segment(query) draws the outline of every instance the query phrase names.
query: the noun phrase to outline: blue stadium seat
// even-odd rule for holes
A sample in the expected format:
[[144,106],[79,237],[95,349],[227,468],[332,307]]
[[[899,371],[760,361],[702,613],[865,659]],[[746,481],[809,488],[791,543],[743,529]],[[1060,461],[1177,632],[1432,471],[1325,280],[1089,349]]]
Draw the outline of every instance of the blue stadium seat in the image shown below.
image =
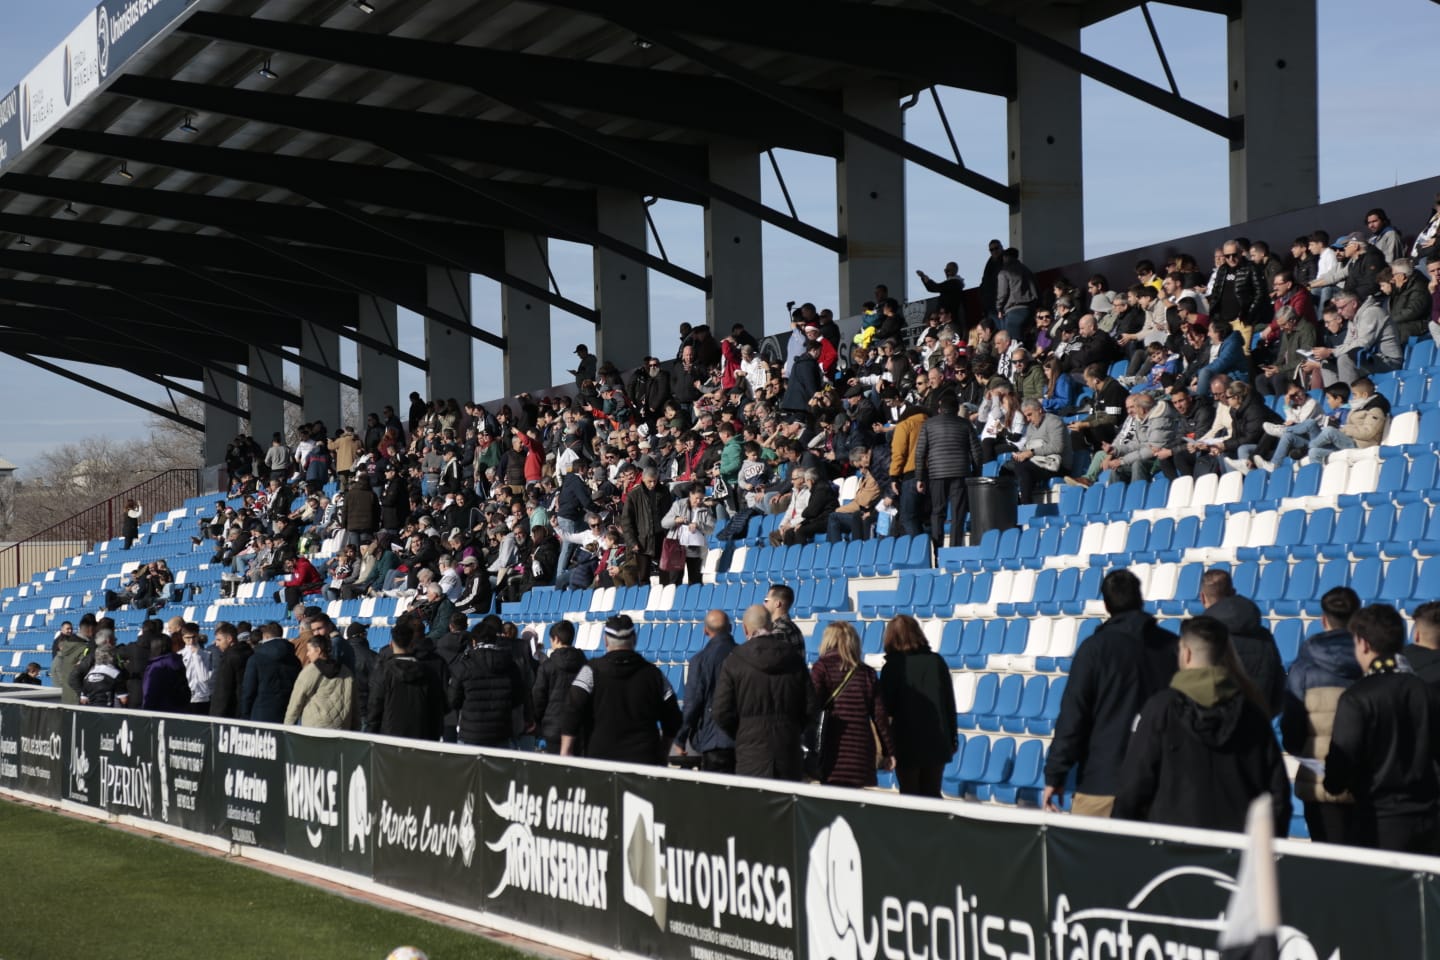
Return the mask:
[[955,796],[962,797],[967,793],[970,785],[979,782],[984,775],[990,752],[990,737],[983,735],[973,735],[964,741],[962,755],[956,774],[956,787]]
[[1303,623],[1300,619],[1288,618],[1282,620],[1275,625],[1273,632],[1274,638],[1284,666],[1288,670],[1293,664],[1298,654],[1303,638]]
[[1010,737],[999,737],[992,741],[984,770],[977,782],[969,784],[974,788],[977,799],[984,801],[992,798],[993,785],[1004,783],[1010,777],[1017,745],[1015,739]]
[[1037,716],[1027,721],[1027,729],[1030,734],[1042,736],[1052,736],[1059,713],[1064,691],[1068,682],[1068,677],[1061,676],[1051,680],[1047,689],[1044,706]]
[[[1269,608],[1273,613],[1288,616],[1298,616],[1303,612],[1306,602],[1315,598],[1320,567],[1316,560],[1306,559],[1297,562],[1288,569],[1288,575],[1282,595],[1269,603]],[[1282,560],[1271,565],[1282,568],[1286,566]]]
[[1001,725],[1005,733],[1022,734],[1026,731],[1029,721],[1039,717],[1044,709],[1050,678],[1042,676],[1032,676],[1024,680],[1023,691],[1016,707],[1010,715],[1002,718]]
[[1014,758],[1011,772],[1005,783],[991,785],[991,796],[998,802],[1012,805],[1021,802],[1038,805],[1043,786],[1044,744],[1038,740],[1027,740],[1019,745]]
[[980,729],[989,732],[1000,731],[1003,720],[1013,717],[1019,708],[1024,689],[1025,679],[1017,674],[1007,674],[1000,680],[994,701],[989,713],[977,715],[977,722]]
[[937,652],[943,657],[952,669],[958,669],[963,667],[963,658],[960,654],[961,643],[966,621],[952,619],[945,623],[942,631],[940,648]]
[[[1376,601],[1402,607],[1412,598],[1417,598],[1418,576],[1418,562],[1413,556],[1395,558],[1389,562],[1378,592],[1373,595]],[[1433,593],[1438,585],[1430,584],[1429,589]]]
[[957,714],[957,726],[961,729],[975,729],[978,725],[978,718],[992,714],[999,685],[999,675],[992,673],[987,673],[980,676],[976,684],[974,700],[970,712]]

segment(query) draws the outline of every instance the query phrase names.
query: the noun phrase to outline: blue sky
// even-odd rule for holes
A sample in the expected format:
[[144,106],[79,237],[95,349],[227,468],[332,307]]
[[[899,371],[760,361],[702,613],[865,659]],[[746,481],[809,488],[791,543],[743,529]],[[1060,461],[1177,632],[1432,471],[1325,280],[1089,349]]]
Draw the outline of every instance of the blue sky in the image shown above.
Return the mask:
[[[1432,176],[1434,132],[1422,98],[1440,29],[1440,5],[1422,0],[1374,0],[1358,16],[1323,16],[1319,27],[1321,200],[1330,200]],[[1087,79],[1083,85],[1086,255],[1094,256],[1224,225],[1228,212],[1227,146],[1219,138]],[[48,447],[102,432],[120,441],[146,433],[146,413],[8,357],[0,357],[0,408],[10,412],[0,436],[0,455],[24,468]],[[914,269],[938,273],[944,262],[955,258],[968,281],[977,283],[987,239],[1007,236],[1005,207],[911,164],[906,166],[908,234],[907,296],[920,296]],[[1223,18],[1156,3],[1151,8],[1182,95],[1224,114],[1226,25]],[[832,254],[767,225],[764,330],[784,328],[784,301],[796,298],[834,307],[838,268]],[[6,4],[0,16],[0,89],[8,89],[76,25],[94,0],[49,0]],[[997,180],[1006,181],[1004,100],[955,90],[941,90],[944,103],[967,165]],[[1086,52],[1164,87],[1164,76],[1138,8],[1085,30],[1081,42]],[[780,164],[800,216],[824,229],[835,230],[834,164],[824,159],[779,150]],[[662,200],[652,211],[668,255],[678,263],[703,273],[702,210]],[[652,273],[652,343],[670,345],[678,322],[704,320],[704,294]],[[562,293],[584,304],[593,302],[590,248],[552,241],[551,265]],[[563,380],[576,342],[594,343],[589,323],[552,311],[553,380]],[[944,156],[950,152],[932,103],[924,97],[907,115],[906,137]],[[473,284],[474,316],[480,327],[500,329],[499,286],[478,277]],[[77,366],[76,370],[140,397],[164,404],[164,391],[119,371]],[[477,398],[499,394],[500,366],[497,350],[475,346]],[[402,313],[401,346],[423,353],[423,334],[418,317]],[[779,188],[767,164],[761,167],[766,203],[784,208]],[[401,394],[423,389],[423,375],[401,365]],[[1337,12],[1335,3],[1321,0],[1321,11]],[[353,354],[343,364],[353,372]]]

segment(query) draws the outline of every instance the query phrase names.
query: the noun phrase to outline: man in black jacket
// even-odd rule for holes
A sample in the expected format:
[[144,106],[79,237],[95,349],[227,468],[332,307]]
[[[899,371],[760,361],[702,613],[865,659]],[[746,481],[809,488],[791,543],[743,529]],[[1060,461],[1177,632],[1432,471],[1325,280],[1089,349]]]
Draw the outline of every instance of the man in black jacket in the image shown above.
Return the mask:
[[265,624],[261,629],[262,639],[247,662],[244,674],[239,715],[256,722],[282,723],[294,685],[301,670],[301,666],[290,642],[284,638],[284,629],[274,621]]
[[1335,795],[1349,790],[1357,801],[1352,834],[1343,839],[1348,844],[1395,851],[1430,854],[1440,853],[1440,831],[1437,827],[1440,786],[1435,767],[1436,748],[1440,746],[1440,702],[1426,683],[1415,674],[1401,671],[1398,656],[1404,641],[1405,625],[1398,611],[1386,604],[1362,608],[1350,621],[1356,659],[1365,674],[1342,693],[1337,706],[1324,782],[1325,790]]
[[821,348],[820,339],[807,340],[803,351],[796,358],[792,366],[786,390],[781,400],[780,409],[793,416],[808,416],[811,401],[820,391],[823,385],[823,374],[819,364]]
[[209,712],[211,716],[239,719],[243,683],[247,664],[254,650],[248,641],[239,639],[237,628],[229,622],[223,622],[214,627],[214,643],[219,656],[212,679],[212,692]]
[[153,637],[161,632],[162,624],[160,620],[151,618],[143,622],[135,642],[117,647],[117,654],[120,665],[127,671],[127,702],[133,707],[138,707],[143,701],[143,677],[150,658],[150,651]]
[[641,482],[626,494],[620,522],[627,548],[639,558],[638,570],[641,578],[648,578],[653,564],[659,557],[664,530],[661,524],[663,518],[669,511],[674,499],[667,486],[660,484],[658,470],[647,468],[643,471]]
[[1285,688],[1285,668],[1272,634],[1263,624],[1260,610],[1254,602],[1236,593],[1230,572],[1219,568],[1206,571],[1201,579],[1199,597],[1204,606],[1204,615],[1220,621],[1229,630],[1229,639],[1246,674],[1255,686],[1270,717],[1277,716],[1283,708]]
[[707,612],[703,629],[708,642],[690,661],[686,682],[682,725],[676,737],[676,747],[681,750],[689,748],[700,755],[702,771],[733,773],[736,768],[735,738],[718,726],[713,711],[716,689],[722,667],[736,647],[731,631],[731,623],[727,614],[719,609]]
[[745,611],[742,624],[747,639],[724,660],[716,685],[712,708],[715,725],[735,739],[735,771],[738,775],[797,781],[803,776],[802,733],[810,717],[817,711],[816,694],[803,657],[786,638],[771,632],[769,613],[763,605],[753,605]]
[[449,686],[449,706],[458,713],[459,742],[467,745],[496,748],[513,747],[512,710],[523,708],[527,727],[533,724],[530,699],[520,670],[511,654],[508,644],[483,626],[473,634],[461,634],[471,641],[469,647],[458,659],[452,671]]
[[533,714],[539,737],[544,740],[544,752],[556,755],[560,753],[563,721],[568,699],[568,691],[579,671],[586,665],[587,659],[584,653],[574,647],[575,628],[569,621],[559,621],[552,625],[549,632],[551,644],[549,653],[537,669],[532,690]]
[[345,643],[349,646],[353,660],[353,669],[357,708],[362,731],[369,731],[367,714],[370,684],[378,665],[378,655],[370,645],[368,637],[368,628],[364,623],[354,622],[347,627]]
[[1177,637],[1146,612],[1138,578],[1127,569],[1113,570],[1102,580],[1101,591],[1109,619],[1077,649],[1044,770],[1043,807],[1058,811],[1072,768],[1077,774],[1071,812],[1107,818],[1111,813],[1130,734],[1142,706],[1155,693],[1167,687],[1177,668]]
[[682,720],[675,694],[663,672],[635,651],[636,634],[632,618],[620,613],[607,619],[605,626],[606,655],[581,667],[567,693],[567,708],[562,727],[561,754],[567,756],[580,756],[582,743],[585,756],[622,762],[663,765]]
[[409,494],[406,481],[398,472],[396,462],[392,461],[386,464],[384,472],[385,481],[380,498],[380,527],[393,533],[399,531],[404,523],[409,504]]
[[965,479],[979,473],[981,462],[980,442],[971,421],[958,415],[958,403],[952,395],[941,401],[936,415],[928,418],[921,427],[915,450],[917,493],[929,495],[931,507],[930,534],[932,543],[937,550],[944,545],[944,524],[948,510],[951,526],[950,546],[962,546],[968,511],[968,496]]
[[440,740],[446,706],[447,668],[442,660],[433,654],[415,654],[414,648],[425,627],[419,618],[407,614],[400,617],[392,629],[391,656],[382,660],[371,682],[366,722],[370,731],[386,735],[435,741]]
[[1430,686],[1440,692],[1440,601],[1430,601],[1419,606],[1412,612],[1413,630],[1413,642],[1404,648],[1403,653],[1414,672]]
[[368,540],[380,526],[380,508],[378,499],[363,475],[357,475],[346,494],[342,512],[345,534],[341,546],[353,544],[358,548],[363,540]]
[[1287,836],[1291,814],[1290,786],[1281,753],[1267,718],[1244,679],[1233,675],[1230,636],[1225,624],[1209,615],[1186,620],[1179,637],[1179,667],[1168,688],[1155,693],[1144,705],[1127,749],[1112,816],[1120,818],[1220,830],[1243,831],[1251,801],[1267,792],[1271,798],[1276,836]]
[[555,584],[566,584],[565,574],[569,566],[569,560],[577,545],[566,535],[573,535],[584,531],[586,514],[599,513],[599,509],[592,499],[589,488],[580,471],[580,463],[572,463],[562,478],[557,502],[557,529],[560,535],[560,548],[555,577]]

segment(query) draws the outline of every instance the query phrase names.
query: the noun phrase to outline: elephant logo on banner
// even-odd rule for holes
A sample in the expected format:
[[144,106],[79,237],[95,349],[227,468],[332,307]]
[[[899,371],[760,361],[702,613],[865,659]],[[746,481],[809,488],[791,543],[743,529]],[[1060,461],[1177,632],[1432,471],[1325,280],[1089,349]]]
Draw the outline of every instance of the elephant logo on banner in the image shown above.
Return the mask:
[[806,884],[806,910],[808,933],[808,957],[815,960],[874,960],[878,943],[878,929],[874,919],[870,919],[870,936],[865,938],[865,920],[862,858],[854,833],[846,820],[837,817],[833,823],[818,833],[811,847]]
[[623,797],[622,818],[623,890],[625,902],[643,914],[653,917],[659,929],[664,930],[667,910],[666,887],[663,860],[658,854],[659,838],[656,833],[653,804],[627,791]]
[[348,783],[347,822],[347,850],[356,851],[363,855],[374,824],[370,810],[367,780],[363,766],[355,766]]

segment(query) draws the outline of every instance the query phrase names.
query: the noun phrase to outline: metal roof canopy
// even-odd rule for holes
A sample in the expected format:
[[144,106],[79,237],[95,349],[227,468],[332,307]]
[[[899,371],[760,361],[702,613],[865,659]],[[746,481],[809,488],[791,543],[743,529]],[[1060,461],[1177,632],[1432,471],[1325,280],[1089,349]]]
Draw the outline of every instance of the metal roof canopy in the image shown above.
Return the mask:
[[[840,91],[868,64],[854,50],[905,49],[878,64],[908,95],[942,84],[1013,98],[1017,43],[1228,137],[1240,137],[1240,125],[1017,27],[1011,18],[1045,2],[827,0],[810,4],[579,0],[374,0],[371,15],[349,0],[152,0],[147,8],[122,0],[101,0],[92,15],[15,88],[0,97],[0,350],[58,373],[55,363],[107,363],[185,393],[171,378],[194,380],[218,371],[294,403],[298,397],[222,365],[244,363],[251,346],[352,385],[357,381],[298,351],[307,322],[423,369],[428,361],[356,330],[357,298],[384,298],[503,351],[505,339],[426,304],[426,266],[445,266],[488,277],[592,322],[597,311],[505,272],[503,230],[514,229],[608,248],[700,290],[709,279],[601,232],[595,221],[599,187],[699,204],[720,201],[838,253],[845,241],[798,218],[721,187],[710,179],[706,146],[717,137],[839,158],[844,135],[856,136],[1012,205],[1016,189],[944,158],[843,114]],[[1128,0],[1070,0],[1082,25],[1137,5]],[[1180,5],[1233,15],[1239,0],[1175,0]],[[174,412],[122,398],[193,426]]]

